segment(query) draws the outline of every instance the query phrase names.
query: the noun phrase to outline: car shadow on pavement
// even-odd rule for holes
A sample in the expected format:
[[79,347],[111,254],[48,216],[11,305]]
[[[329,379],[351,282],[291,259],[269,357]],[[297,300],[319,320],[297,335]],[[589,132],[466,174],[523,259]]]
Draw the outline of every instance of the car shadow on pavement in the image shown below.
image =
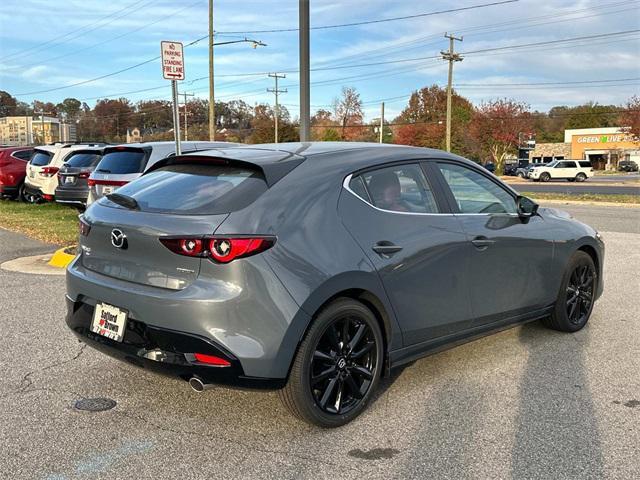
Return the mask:
[[519,388],[520,400],[516,422],[515,442],[512,452],[512,478],[602,478],[604,474],[604,462],[595,411],[586,373],[584,344],[588,341],[589,334],[588,327],[574,335],[547,330],[539,321],[522,326],[518,338],[528,351],[528,358]]

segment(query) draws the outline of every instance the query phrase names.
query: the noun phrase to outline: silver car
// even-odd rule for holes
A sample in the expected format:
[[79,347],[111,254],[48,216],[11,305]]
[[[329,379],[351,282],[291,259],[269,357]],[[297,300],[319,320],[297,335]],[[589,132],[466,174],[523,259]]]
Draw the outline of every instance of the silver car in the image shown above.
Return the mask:
[[[118,188],[136,179],[157,162],[169,156],[175,155],[175,142],[171,141],[132,143],[105,148],[103,156],[88,180],[89,192],[87,204],[91,204],[100,198],[111,193]],[[238,144],[227,142],[192,141],[181,143],[182,152],[187,153],[212,149],[230,147]]]
[[151,167],[143,176],[93,204],[80,220],[80,253],[67,270],[67,324],[82,341],[128,363],[181,378],[199,392],[217,385],[279,389],[284,404],[297,416],[318,426],[333,427],[345,424],[364,410],[381,378],[395,368],[425,355],[511,326],[540,319],[551,328],[572,333],[584,327],[603,288],[604,243],[597,232],[560,211],[537,206],[477,164],[443,151],[401,146],[339,142],[259,145],[202,152],[165,159]]

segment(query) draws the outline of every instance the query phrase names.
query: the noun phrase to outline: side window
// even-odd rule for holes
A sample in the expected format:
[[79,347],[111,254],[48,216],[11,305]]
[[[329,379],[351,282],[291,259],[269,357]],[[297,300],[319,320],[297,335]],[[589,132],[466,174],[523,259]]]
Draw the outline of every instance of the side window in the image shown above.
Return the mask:
[[439,168],[455,199],[461,213],[517,213],[516,201],[511,194],[483,175],[470,168],[461,165],[446,163],[438,163]]
[[13,156],[19,159],[24,161],[28,161],[31,156],[32,152],[31,150],[20,150],[22,151],[17,151],[13,153]]
[[591,162],[589,161],[580,161],[578,162],[580,166],[580,167],[585,168],[591,168]]
[[575,168],[575,162],[567,161],[562,161],[558,163],[555,168]]
[[434,195],[419,165],[415,164],[409,164],[383,168],[365,173],[352,179],[349,185],[351,190],[366,201],[381,209],[398,212],[417,213],[437,213],[438,210]]

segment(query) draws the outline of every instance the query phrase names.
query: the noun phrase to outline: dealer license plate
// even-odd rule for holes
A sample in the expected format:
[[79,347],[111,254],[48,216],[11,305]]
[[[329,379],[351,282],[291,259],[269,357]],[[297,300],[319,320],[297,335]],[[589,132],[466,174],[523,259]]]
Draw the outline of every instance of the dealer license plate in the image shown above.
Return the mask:
[[124,334],[125,326],[127,318],[127,312],[117,307],[103,303],[97,303],[95,309],[90,331],[106,337],[118,342],[122,341]]

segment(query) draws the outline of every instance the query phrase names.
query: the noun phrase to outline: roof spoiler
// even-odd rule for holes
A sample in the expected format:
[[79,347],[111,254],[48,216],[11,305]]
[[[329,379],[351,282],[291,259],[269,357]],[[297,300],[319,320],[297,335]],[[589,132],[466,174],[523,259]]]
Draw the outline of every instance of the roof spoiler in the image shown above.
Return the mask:
[[145,175],[160,168],[172,165],[184,164],[203,165],[228,165],[261,170],[269,188],[272,186],[296,167],[305,160],[302,157],[292,156],[286,160],[276,162],[264,163],[255,163],[237,159],[193,154],[169,157],[159,161],[147,170],[143,175]]

